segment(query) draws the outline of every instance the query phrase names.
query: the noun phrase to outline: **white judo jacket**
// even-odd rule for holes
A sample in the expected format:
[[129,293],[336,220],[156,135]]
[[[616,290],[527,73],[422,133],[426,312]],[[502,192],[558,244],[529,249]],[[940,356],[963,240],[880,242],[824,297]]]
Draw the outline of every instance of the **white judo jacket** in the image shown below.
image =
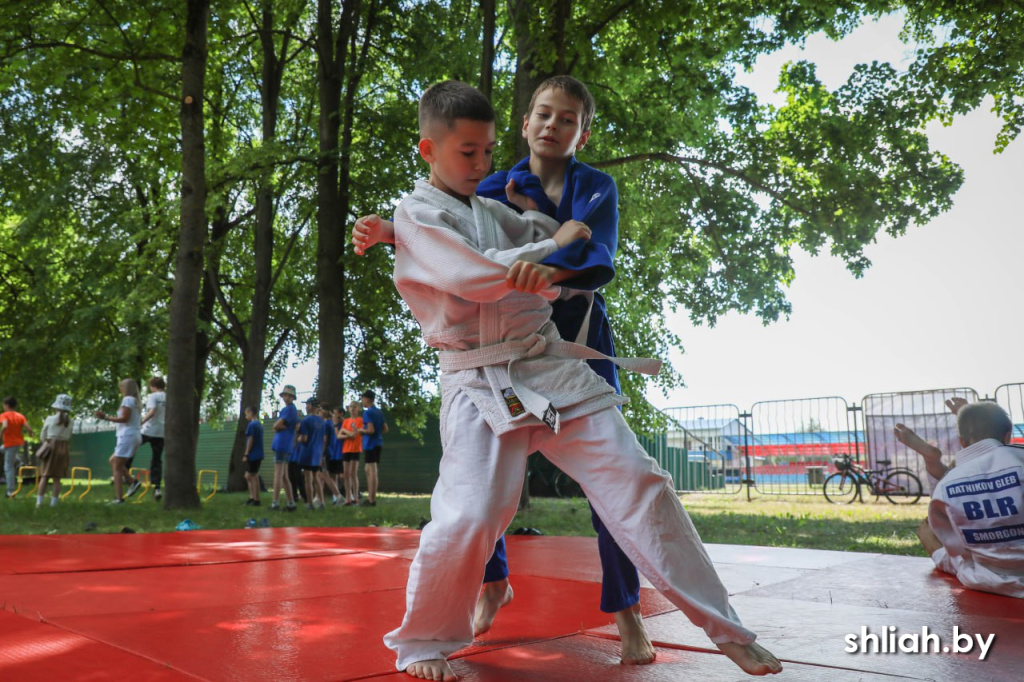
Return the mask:
[[[396,249],[394,279],[397,289],[420,324],[426,344],[441,350],[442,440],[446,439],[447,424],[449,408],[456,394],[465,393],[497,436],[518,428],[546,423],[557,431],[558,421],[572,419],[627,402],[580,359],[588,349],[561,341],[551,317],[550,303],[561,291],[553,286],[535,295],[515,291],[505,282],[509,267],[519,259],[537,263],[557,250],[557,243],[547,237],[559,227],[552,218],[532,210],[520,215],[497,201],[473,196],[468,205],[421,180],[399,205],[394,216]],[[578,354],[572,357],[554,355],[567,347]]]
[[973,589],[1024,598],[1024,449],[1007,446],[994,439],[986,439],[961,450],[956,457],[956,465],[939,481],[933,481],[933,491],[928,520],[943,546],[932,554],[932,559],[941,570],[956,575],[962,584]]

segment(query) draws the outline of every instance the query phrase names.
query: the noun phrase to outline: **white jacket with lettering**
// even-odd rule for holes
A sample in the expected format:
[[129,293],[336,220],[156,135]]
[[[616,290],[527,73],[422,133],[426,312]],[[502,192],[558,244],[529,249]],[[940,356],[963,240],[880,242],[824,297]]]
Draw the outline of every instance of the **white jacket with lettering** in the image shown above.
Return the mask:
[[971,445],[958,453],[956,465],[940,481],[935,481],[929,511],[929,524],[944,546],[931,555],[937,567],[956,576],[966,587],[1024,599],[1024,449],[1004,445],[995,439],[987,439]]

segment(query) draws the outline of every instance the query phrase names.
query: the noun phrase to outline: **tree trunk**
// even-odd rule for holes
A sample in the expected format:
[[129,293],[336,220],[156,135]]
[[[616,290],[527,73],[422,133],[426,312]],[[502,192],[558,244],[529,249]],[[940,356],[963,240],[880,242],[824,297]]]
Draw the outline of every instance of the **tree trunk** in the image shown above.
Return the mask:
[[[338,156],[343,55],[348,43],[341,35],[336,38],[332,20],[333,4],[331,0],[318,0],[317,33],[319,112],[319,152],[317,182],[317,265],[316,288],[318,304],[319,365],[316,391],[322,401],[338,405],[342,400],[344,329],[344,303],[341,287],[344,270],[342,260],[344,245],[345,216],[342,211],[339,184]],[[355,0],[346,0],[343,4],[340,34],[351,29]]]
[[[256,216],[253,257],[255,268],[255,278],[249,334],[243,349],[243,364],[241,398],[238,423],[229,466],[228,489],[234,491],[246,490],[243,461],[245,449],[245,431],[247,424],[244,417],[245,407],[254,407],[259,412],[266,368],[270,358],[266,357],[266,345],[271,299],[274,235],[274,196],[270,173],[263,174],[256,198]],[[260,33],[263,56],[262,79],[262,134],[265,145],[275,139],[283,65],[275,53],[274,37],[274,15],[269,3],[264,3]]]
[[207,53],[207,28],[210,0],[187,0],[185,42],[182,54],[182,73],[183,97],[180,115],[182,134],[182,172],[181,223],[178,242],[174,283],[169,310],[169,338],[166,430],[168,434],[165,456],[166,467],[165,508],[197,508],[201,503],[195,487],[195,464],[198,429],[195,410],[197,400],[194,371],[195,364],[198,300],[203,267],[203,252],[207,226],[205,212],[206,193],[203,102]]
[[533,5],[525,0],[509,0],[508,9],[514,31],[517,55],[516,70],[513,86],[513,104],[511,116],[511,145],[506,146],[514,149],[514,158],[508,160],[508,168],[519,160],[529,155],[529,148],[527,142],[520,133],[522,126],[522,116],[527,113],[529,102],[536,87],[547,76],[539,74],[535,56],[537,41],[530,29],[531,18],[535,9]]
[[480,5],[483,25],[482,52],[479,89],[490,99],[492,94],[493,86],[493,65],[495,53],[494,39],[495,35],[496,11],[496,0],[481,0]]

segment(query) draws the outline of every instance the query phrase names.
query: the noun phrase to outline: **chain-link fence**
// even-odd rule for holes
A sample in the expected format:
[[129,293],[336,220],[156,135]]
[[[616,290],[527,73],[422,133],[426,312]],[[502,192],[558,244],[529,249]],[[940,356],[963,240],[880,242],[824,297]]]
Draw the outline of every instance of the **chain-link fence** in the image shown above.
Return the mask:
[[[833,459],[845,454],[868,469],[908,469],[918,475],[927,493],[932,489],[920,457],[897,440],[893,429],[900,423],[943,451],[945,463],[952,464],[960,447],[955,418],[946,404],[953,397],[978,402],[980,393],[968,387],[867,394],[857,406],[840,397],[829,397],[758,401],[747,413],[732,404],[670,408],[663,411],[669,424],[664,432],[642,439],[649,452],[673,476],[678,492],[736,493],[745,488],[761,494],[820,495],[824,480],[837,470]],[[1014,443],[1024,444],[1024,383],[999,385],[992,399],[1006,409],[1014,424]]]

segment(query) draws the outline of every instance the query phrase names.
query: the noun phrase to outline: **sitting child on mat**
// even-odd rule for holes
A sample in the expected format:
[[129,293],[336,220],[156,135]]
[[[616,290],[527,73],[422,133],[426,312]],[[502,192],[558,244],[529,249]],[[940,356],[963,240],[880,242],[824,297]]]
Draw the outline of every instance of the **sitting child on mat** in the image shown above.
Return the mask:
[[[431,166],[429,182],[421,180],[395,211],[395,285],[420,324],[427,344],[440,349],[442,458],[438,480],[431,498],[431,522],[425,527],[408,577],[406,614],[400,627],[385,636],[385,644],[397,652],[397,667],[418,678],[456,680],[446,656],[472,643],[475,604],[484,566],[496,541],[514,516],[529,453],[538,450],[580,484],[616,541],[652,584],[710,636],[722,652],[749,674],[779,673],[781,665],[740,622],[696,531],[671,486],[671,479],[642,448],[616,407],[625,401],[582,361],[603,356],[595,350],[561,340],[552,321],[550,304],[567,272],[538,263],[558,248],[550,218],[531,210],[521,216],[497,202],[473,196],[476,188],[489,169],[494,141],[494,112],[487,98],[469,85],[451,81],[432,86],[420,100],[420,154]],[[618,366],[650,372],[653,362],[615,357]],[[555,234],[563,238],[565,229],[588,238],[588,229],[571,220]]]
[[1024,599],[1024,482],[1024,449],[1011,446],[1013,423],[1005,411],[996,403],[984,402],[969,404],[963,398],[953,398],[945,403],[956,416],[960,441],[964,449],[957,453],[955,467],[947,468],[941,461],[942,452],[902,424],[897,424],[894,432],[900,442],[921,455],[933,487],[928,517],[918,529],[919,538],[938,569],[956,576],[965,587]]

